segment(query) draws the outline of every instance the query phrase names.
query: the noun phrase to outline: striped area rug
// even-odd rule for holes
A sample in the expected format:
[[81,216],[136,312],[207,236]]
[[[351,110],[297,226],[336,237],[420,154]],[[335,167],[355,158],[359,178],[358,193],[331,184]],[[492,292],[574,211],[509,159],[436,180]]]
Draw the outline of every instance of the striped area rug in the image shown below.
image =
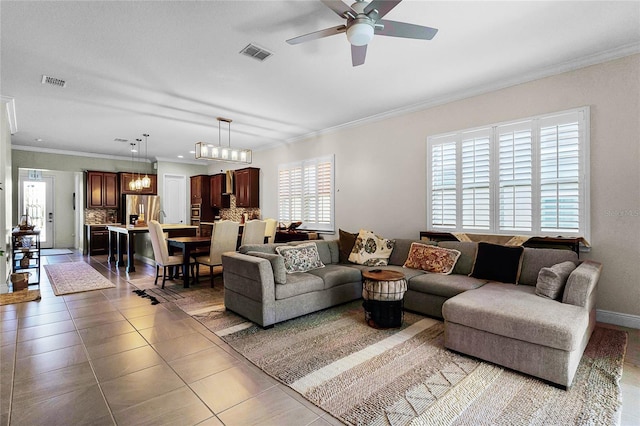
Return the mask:
[[275,325],[272,329],[264,330],[227,311],[213,311],[193,316],[217,334],[262,370],[347,424],[358,425],[536,425],[611,425],[617,423],[617,413],[621,404],[619,384],[627,338],[626,332],[597,327],[579,367],[573,386],[569,391],[564,391],[533,378],[446,350],[443,346],[443,322],[406,312],[403,327],[398,329],[378,330],[365,325],[361,302],[354,302]]

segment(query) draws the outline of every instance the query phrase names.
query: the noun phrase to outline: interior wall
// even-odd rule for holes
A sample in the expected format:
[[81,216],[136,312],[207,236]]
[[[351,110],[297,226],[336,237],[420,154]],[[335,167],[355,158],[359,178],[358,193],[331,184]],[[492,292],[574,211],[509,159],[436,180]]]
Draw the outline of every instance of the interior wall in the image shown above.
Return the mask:
[[[203,174],[209,174],[206,163],[201,165],[197,164],[181,163],[175,163],[163,161],[158,161],[157,171],[158,179],[158,195],[162,196],[164,189],[164,175],[180,175],[185,176],[185,192],[187,199],[185,203],[185,208],[184,217],[189,225],[191,214],[190,210],[191,205],[190,198],[190,176],[193,176]],[[161,199],[161,206],[166,200]]]
[[423,110],[322,134],[304,141],[254,153],[254,167],[261,167],[261,208],[263,215],[277,217],[277,164],[335,153],[336,227],[355,232],[361,228],[370,229],[385,237],[418,238],[420,230],[426,230],[426,141],[428,136],[447,132],[589,105],[591,109],[590,177],[591,181],[591,252],[582,254],[580,258],[597,260],[604,264],[598,290],[597,309],[640,316],[640,231],[640,54],[596,65]]
[[2,236],[0,240],[0,248],[4,253],[0,258],[0,293],[5,293],[9,290],[7,284],[11,271],[11,264],[12,260],[11,247],[11,241],[12,219],[11,215],[12,207],[12,194],[13,190],[12,177],[12,164],[11,137],[9,123],[6,106],[4,102],[0,102],[0,210],[0,230]]

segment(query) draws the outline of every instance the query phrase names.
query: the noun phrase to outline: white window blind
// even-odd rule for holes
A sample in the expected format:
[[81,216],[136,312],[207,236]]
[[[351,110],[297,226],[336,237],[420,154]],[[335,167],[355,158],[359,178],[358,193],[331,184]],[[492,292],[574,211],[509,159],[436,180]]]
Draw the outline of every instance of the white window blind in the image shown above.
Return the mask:
[[334,166],[333,155],[279,166],[278,183],[278,221],[283,222],[291,222],[300,221],[304,224],[300,228],[324,231],[334,231],[333,219],[334,215],[333,202],[333,174]]
[[428,228],[461,232],[484,232],[498,234],[560,235],[589,237],[588,123],[589,109],[584,108],[541,116],[428,138],[428,195],[427,199]]

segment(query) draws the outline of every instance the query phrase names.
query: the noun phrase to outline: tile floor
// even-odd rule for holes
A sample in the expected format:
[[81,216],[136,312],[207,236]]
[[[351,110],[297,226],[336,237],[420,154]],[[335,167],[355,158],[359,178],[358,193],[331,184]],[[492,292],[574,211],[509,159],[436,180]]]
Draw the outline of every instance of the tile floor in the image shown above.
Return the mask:
[[[43,264],[85,260],[116,284],[117,288],[55,297],[44,273],[41,286],[42,301],[0,306],[0,425],[30,425],[49,424],[72,425],[143,425],[177,424],[182,425],[336,425],[341,423],[297,394],[260,371],[199,323],[171,304],[152,305],[132,292],[125,273],[108,267],[105,256],[88,258],[76,254],[44,257]],[[622,380],[623,402],[622,425],[640,425],[640,330],[630,330],[630,339]],[[128,276],[133,279],[156,273],[154,268],[136,263],[137,271]]]

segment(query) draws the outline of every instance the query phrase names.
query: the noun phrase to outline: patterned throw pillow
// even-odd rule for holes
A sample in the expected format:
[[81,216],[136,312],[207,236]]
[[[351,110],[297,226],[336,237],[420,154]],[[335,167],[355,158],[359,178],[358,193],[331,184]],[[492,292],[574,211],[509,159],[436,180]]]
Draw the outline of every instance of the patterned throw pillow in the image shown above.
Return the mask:
[[361,229],[359,233],[353,248],[348,258],[349,262],[369,266],[384,266],[388,264],[388,261],[396,241],[382,238],[370,231]]
[[276,247],[276,252],[284,258],[284,265],[287,273],[306,272],[310,270],[321,268],[325,266],[320,259],[316,244],[314,243],[306,243],[293,246],[280,246]]
[[462,253],[457,250],[444,248],[431,245],[422,244],[414,242],[411,245],[409,253],[403,267],[423,270],[428,272],[446,275],[451,274],[459,257]]

